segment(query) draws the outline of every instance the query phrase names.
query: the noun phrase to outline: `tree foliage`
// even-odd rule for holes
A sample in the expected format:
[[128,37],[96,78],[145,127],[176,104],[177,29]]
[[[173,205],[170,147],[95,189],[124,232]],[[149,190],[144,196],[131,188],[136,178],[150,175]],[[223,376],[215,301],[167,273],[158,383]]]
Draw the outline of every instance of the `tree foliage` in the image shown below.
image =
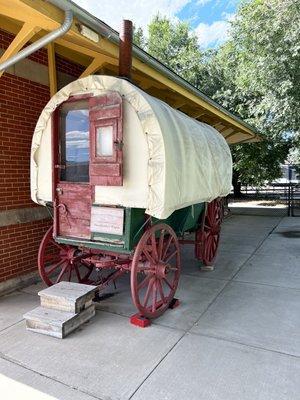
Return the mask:
[[300,0],[249,0],[242,3],[231,25],[230,37],[220,48],[203,51],[199,49],[196,36],[192,33],[188,24],[184,22],[173,22],[164,17],[156,16],[148,27],[148,32],[145,36],[140,30],[137,38],[142,46],[150,53],[212,98],[256,128],[264,139],[262,143],[245,144],[232,146],[234,165],[234,182],[256,185],[276,179],[281,175],[280,164],[286,160],[291,147],[293,146],[293,160],[300,162],[298,149],[299,143],[300,101],[300,79]]
[[[225,78],[224,83],[213,96],[216,100],[226,104],[231,110],[238,113],[248,122],[257,128],[265,140],[261,143],[233,147],[234,171],[239,180],[246,184],[258,184],[278,178],[281,173],[279,164],[285,161],[292,145],[297,147],[297,138],[299,134],[300,101],[299,94],[300,48],[299,42],[300,32],[299,18],[300,18],[299,2],[290,0],[255,0],[242,4],[232,25],[230,41],[220,48],[215,58],[221,63]],[[235,101],[230,104],[227,86],[230,81],[231,97]]]
[[300,93],[299,89],[300,77],[300,0],[255,0],[246,3],[241,7],[233,24],[232,35],[232,41],[235,53],[238,54],[238,69],[236,75],[237,86],[242,90],[254,92],[258,91],[262,97],[260,104],[256,106],[256,113],[264,116],[263,124],[273,130],[295,131],[299,130],[299,119]]
[[149,53],[192,84],[197,86],[199,77],[199,72],[202,67],[202,53],[198,45],[197,36],[191,31],[188,23],[184,22],[171,22],[168,18],[157,15],[148,26],[147,40],[140,30],[136,30],[134,37],[134,41],[142,47]]

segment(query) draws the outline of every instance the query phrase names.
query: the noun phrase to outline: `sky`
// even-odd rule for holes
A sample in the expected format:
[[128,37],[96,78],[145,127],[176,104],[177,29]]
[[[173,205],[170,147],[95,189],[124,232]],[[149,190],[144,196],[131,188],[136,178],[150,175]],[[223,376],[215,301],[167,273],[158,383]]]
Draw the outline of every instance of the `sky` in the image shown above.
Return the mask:
[[136,0],[72,0],[76,3],[118,31],[120,27],[122,19],[131,19],[137,27],[142,27],[145,31],[148,24],[157,13],[175,20],[188,21],[198,38],[199,44],[202,48],[217,47],[228,38],[229,21],[233,19],[236,12],[237,7],[241,0]]

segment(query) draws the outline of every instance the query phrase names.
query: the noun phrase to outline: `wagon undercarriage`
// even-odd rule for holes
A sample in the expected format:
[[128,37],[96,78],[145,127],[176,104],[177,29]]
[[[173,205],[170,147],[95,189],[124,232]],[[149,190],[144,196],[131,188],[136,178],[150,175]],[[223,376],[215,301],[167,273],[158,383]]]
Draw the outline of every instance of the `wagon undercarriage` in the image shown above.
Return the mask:
[[159,222],[144,228],[144,232],[134,249],[128,254],[120,252],[91,248],[81,244],[77,246],[57,242],[53,237],[53,227],[49,229],[43,239],[39,251],[38,260],[39,272],[44,282],[50,286],[63,280],[74,281],[79,283],[96,285],[98,289],[97,294],[101,297],[101,292],[124,274],[130,273],[131,294],[132,300],[139,313],[131,319],[133,323],[144,326],[148,324],[148,319],[156,318],[163,314],[165,310],[174,304],[174,297],[178,284],[181,270],[180,253],[180,245],[193,243],[195,251],[195,257],[206,265],[212,265],[215,259],[219,240],[223,211],[221,199],[217,199],[207,205],[194,232],[194,239],[178,238],[175,232],[168,224]]

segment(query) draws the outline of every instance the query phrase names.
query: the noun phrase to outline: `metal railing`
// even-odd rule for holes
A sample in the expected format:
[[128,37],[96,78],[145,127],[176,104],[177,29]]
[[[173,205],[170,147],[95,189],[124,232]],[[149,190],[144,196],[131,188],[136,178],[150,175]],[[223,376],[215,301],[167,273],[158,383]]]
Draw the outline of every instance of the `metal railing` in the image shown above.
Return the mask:
[[293,217],[300,216],[300,184],[293,184],[295,185],[290,185],[289,190],[290,190],[289,197],[288,215]]
[[288,182],[286,183],[273,183],[260,187],[242,186],[241,190],[242,198],[234,198],[233,193],[229,195],[229,201],[236,203],[243,202],[247,202],[251,203],[252,201],[259,205],[271,207],[278,208],[278,211],[286,210],[286,215],[295,217],[300,215],[300,184],[293,182]]

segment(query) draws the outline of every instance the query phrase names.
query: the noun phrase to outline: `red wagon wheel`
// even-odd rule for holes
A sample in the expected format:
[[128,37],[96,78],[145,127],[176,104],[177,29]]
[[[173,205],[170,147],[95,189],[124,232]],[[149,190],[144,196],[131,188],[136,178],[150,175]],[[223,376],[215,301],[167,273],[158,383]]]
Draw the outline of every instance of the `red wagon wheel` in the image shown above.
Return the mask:
[[80,250],[73,246],[56,243],[53,237],[53,227],[50,227],[44,236],[39,247],[38,258],[38,266],[40,275],[46,285],[50,286],[61,281],[74,281],[80,283],[90,283],[88,279],[92,272],[93,268],[92,266],[81,262],[80,259],[82,254]]
[[223,212],[222,199],[215,199],[207,205],[206,213],[203,226],[196,232],[196,241],[195,248],[196,258],[202,260],[203,264],[207,266],[213,265],[216,257],[219,243],[221,225],[223,217]]
[[180,273],[180,251],[178,239],[174,231],[167,224],[158,224],[149,228],[142,236],[136,248],[133,259],[131,269],[131,290],[133,302],[143,317],[148,318],[155,318],[161,315],[167,309],[175,294],[178,284]]

